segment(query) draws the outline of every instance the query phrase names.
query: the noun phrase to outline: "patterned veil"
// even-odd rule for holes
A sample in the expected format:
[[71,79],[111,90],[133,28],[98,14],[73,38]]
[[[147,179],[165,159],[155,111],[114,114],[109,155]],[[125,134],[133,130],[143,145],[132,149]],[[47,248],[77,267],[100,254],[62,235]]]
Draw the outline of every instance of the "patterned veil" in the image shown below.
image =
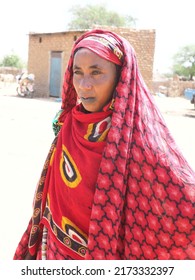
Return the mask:
[[[195,173],[183,156],[170,133],[153,97],[149,91],[143,80],[138,67],[135,53],[128,41],[112,32],[100,30],[93,30],[86,33],[77,40],[73,49],[65,76],[62,97],[62,110],[53,126],[59,131],[66,118],[68,112],[76,105],[77,99],[72,82],[72,72],[73,56],[76,48],[82,40],[91,36],[110,36],[114,38],[123,54],[120,77],[115,92],[115,100],[112,114],[111,123],[101,161],[96,184],[89,226],[88,243],[88,248],[85,259],[107,260],[120,259],[195,259]],[[45,171],[45,178],[38,188],[36,193],[43,193],[41,201],[41,211],[33,222],[35,226],[39,223],[45,204],[46,183],[48,174],[46,164]],[[38,234],[31,238],[32,244],[38,240]],[[56,139],[53,145],[53,150],[56,144]]]

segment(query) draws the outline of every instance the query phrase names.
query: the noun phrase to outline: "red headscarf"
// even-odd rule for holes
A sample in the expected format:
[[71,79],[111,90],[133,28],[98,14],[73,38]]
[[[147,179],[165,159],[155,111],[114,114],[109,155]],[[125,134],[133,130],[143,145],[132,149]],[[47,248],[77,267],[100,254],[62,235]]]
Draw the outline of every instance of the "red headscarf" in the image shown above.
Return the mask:
[[[127,40],[111,32],[100,30],[94,30],[86,33],[77,40],[73,49],[65,76],[62,97],[62,113],[57,124],[63,123],[67,113],[76,105],[77,97],[72,81],[72,69],[74,53],[78,46],[92,48],[87,44],[92,41],[87,38],[93,36],[102,37],[107,40],[110,36],[114,38],[122,55],[121,64],[121,75],[116,88],[115,102],[111,122],[111,126],[107,138],[107,143],[104,150],[97,179],[89,227],[87,259],[195,259],[195,174],[179,150],[166,125],[164,120],[142,78],[139,71],[134,51]],[[97,51],[101,57],[112,60],[110,56],[101,51],[101,47]],[[43,192],[47,192],[47,186],[42,185]]]
[[109,61],[121,66],[122,64],[122,60],[123,54],[121,50],[120,51],[120,46],[116,39],[111,36],[112,35],[105,34],[101,34],[99,35],[95,33],[95,34],[89,36],[80,41],[75,47],[74,49],[74,53],[80,48],[87,48],[95,53],[101,57]]

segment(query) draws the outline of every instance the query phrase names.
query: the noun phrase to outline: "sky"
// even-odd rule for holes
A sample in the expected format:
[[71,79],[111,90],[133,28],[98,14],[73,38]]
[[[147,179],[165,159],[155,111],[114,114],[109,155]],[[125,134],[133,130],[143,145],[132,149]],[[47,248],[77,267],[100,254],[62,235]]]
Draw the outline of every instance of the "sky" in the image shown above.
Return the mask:
[[30,1],[16,0],[2,0],[0,10],[0,60],[5,55],[13,53],[19,55],[22,59],[27,60],[28,52],[28,34],[31,32],[53,32],[66,31],[71,18],[71,14],[70,10],[72,6],[79,5],[81,6],[101,4],[105,6],[108,11],[116,11],[120,16],[129,15],[137,19],[136,26],[137,29],[156,29],[156,37],[154,61],[154,71],[164,72],[168,72],[172,64],[172,56],[181,49],[184,45],[195,44],[195,24],[193,23],[195,3],[195,0],[181,0],[177,1],[171,0],[123,0],[117,1],[103,0],[73,0],[69,1],[63,0],[36,0]]

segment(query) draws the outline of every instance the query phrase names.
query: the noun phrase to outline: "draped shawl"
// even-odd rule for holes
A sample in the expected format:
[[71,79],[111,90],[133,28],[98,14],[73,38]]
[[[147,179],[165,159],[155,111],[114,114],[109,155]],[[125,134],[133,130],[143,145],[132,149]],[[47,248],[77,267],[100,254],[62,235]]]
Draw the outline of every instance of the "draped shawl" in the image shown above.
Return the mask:
[[[176,144],[152,96],[144,82],[139,70],[134,50],[127,40],[111,32],[100,30],[94,30],[86,33],[77,40],[73,49],[65,76],[62,95],[62,110],[55,124],[59,129],[65,120],[68,113],[76,105],[77,97],[72,81],[72,68],[74,51],[81,40],[92,35],[109,35],[117,40],[123,55],[120,78],[115,90],[115,100],[110,127],[99,168],[93,201],[89,226],[87,250],[85,259],[107,260],[116,259],[195,259],[195,174]],[[38,225],[45,206],[44,194],[47,193],[47,178],[50,174],[46,174],[45,182],[36,194],[43,193],[41,201],[42,210],[38,219],[33,220],[34,226],[31,226],[31,232],[30,242],[38,241],[38,234],[33,240],[32,231]],[[53,147],[57,146],[55,140]]]

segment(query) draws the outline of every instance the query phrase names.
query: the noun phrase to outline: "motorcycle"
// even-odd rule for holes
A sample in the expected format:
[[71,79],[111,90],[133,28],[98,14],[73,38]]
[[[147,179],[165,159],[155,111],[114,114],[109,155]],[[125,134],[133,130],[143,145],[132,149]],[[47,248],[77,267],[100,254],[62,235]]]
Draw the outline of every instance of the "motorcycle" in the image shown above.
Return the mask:
[[18,96],[23,97],[33,98],[34,92],[34,85],[35,75],[33,74],[22,73],[17,79],[18,81],[18,85],[16,89]]

